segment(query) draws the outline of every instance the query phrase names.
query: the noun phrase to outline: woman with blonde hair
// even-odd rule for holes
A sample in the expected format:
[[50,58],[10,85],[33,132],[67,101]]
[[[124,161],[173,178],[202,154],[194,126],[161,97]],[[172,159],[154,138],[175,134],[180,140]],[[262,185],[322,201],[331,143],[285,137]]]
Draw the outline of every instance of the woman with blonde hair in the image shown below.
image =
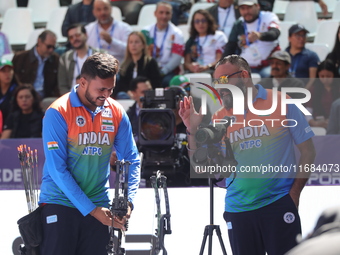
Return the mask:
[[121,66],[117,81],[117,84],[114,91],[114,98],[120,98],[121,93],[129,90],[129,85],[132,79],[138,76],[143,76],[147,78],[150,82],[153,88],[161,87],[161,77],[158,65],[156,60],[149,55],[145,37],[140,31],[135,31],[130,33],[127,43],[125,58]]

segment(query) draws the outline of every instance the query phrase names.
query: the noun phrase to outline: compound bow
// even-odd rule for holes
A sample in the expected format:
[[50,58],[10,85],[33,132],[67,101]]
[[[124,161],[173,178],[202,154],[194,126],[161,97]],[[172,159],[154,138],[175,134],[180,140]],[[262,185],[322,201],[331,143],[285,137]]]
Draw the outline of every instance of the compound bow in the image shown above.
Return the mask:
[[[160,250],[164,251],[163,252],[163,255],[167,255],[167,252],[164,245],[164,235],[166,234],[170,234],[172,233],[171,229],[170,220],[170,211],[168,194],[167,189],[167,185],[166,181],[167,179],[163,174],[162,176],[160,172],[158,169],[156,176],[151,176],[150,179],[152,187],[154,188],[157,207],[157,215],[156,213],[157,221],[157,225],[156,234],[158,238],[157,239],[155,247],[155,251],[155,255],[159,254]],[[163,189],[166,212],[165,214],[161,214],[160,197],[160,189]]]
[[[115,192],[115,196],[112,203],[111,210],[112,216],[122,218],[127,214],[128,210],[128,176],[130,161],[122,161],[116,160],[116,169]],[[109,243],[107,247],[108,254],[121,255],[125,255],[125,249],[121,247],[122,235],[122,230],[120,229],[114,228],[113,223],[114,225],[114,219],[112,219],[112,225],[110,231],[110,239]],[[114,244],[114,230],[118,231],[118,239],[116,247]],[[125,225],[127,231],[127,221]]]

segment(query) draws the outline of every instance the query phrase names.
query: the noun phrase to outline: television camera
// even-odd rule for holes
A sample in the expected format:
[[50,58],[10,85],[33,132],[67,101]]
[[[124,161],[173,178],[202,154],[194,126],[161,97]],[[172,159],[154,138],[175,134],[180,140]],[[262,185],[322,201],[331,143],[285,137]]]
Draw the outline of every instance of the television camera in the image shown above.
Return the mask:
[[189,166],[189,159],[188,159],[185,145],[186,143],[186,137],[185,126],[182,131],[176,124],[176,116],[179,102],[186,94],[185,90],[179,87],[170,87],[169,89],[157,88],[153,91],[146,91],[143,99],[142,97],[143,107],[139,113],[139,124],[138,141],[137,143],[140,151],[144,154],[144,158],[142,166],[142,178],[149,180],[151,176],[156,174],[158,170],[170,177],[172,175],[177,173],[182,170],[185,166]]

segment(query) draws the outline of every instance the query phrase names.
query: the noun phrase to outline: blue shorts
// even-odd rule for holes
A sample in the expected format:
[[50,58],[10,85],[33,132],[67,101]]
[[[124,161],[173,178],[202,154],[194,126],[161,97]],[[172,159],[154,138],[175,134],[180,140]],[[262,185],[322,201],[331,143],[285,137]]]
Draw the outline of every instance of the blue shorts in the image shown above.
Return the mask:
[[42,214],[43,226],[43,241],[40,248],[41,254],[56,255],[107,255],[106,247],[109,242],[109,228],[90,215],[84,216],[80,213],[78,209],[68,207],[60,205],[51,204],[47,204],[43,206]]
[[301,234],[301,225],[298,211],[294,203],[289,194],[285,196],[269,205],[255,210],[237,213],[224,212],[224,218],[227,223],[229,239],[233,254],[234,255],[265,255],[266,251],[270,255],[280,255],[284,254],[291,249],[297,244],[296,238],[298,234]]

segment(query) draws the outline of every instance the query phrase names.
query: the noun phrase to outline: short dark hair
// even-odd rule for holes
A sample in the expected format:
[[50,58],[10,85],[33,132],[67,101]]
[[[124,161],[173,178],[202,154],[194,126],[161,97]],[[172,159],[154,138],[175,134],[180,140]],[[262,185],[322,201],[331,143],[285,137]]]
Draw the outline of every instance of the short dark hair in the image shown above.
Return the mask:
[[85,24],[78,23],[77,23],[70,25],[67,29],[66,33],[68,36],[68,32],[72,29],[80,27],[82,33],[86,34],[86,29],[84,25]]
[[47,29],[43,31],[38,37],[38,39],[39,39],[43,42],[45,42],[47,35],[50,35],[56,38],[57,38],[56,34],[52,31]]
[[137,76],[136,78],[132,79],[129,85],[129,90],[132,91],[136,91],[137,87],[138,87],[138,83],[145,83],[149,81],[148,78],[147,78],[143,76]]
[[218,61],[216,65],[215,64],[215,69],[220,65],[222,65],[228,63],[232,64],[232,65],[236,66],[241,70],[246,70],[249,74],[250,77],[251,73],[251,69],[249,66],[248,62],[242,57],[238,55],[234,54],[233,55],[229,55],[225,57]]
[[119,69],[119,63],[117,59],[111,55],[110,54],[98,52],[88,57],[84,63],[81,70],[81,77],[83,77],[87,79],[95,79],[97,76],[101,79],[105,79],[113,77],[116,75]]

